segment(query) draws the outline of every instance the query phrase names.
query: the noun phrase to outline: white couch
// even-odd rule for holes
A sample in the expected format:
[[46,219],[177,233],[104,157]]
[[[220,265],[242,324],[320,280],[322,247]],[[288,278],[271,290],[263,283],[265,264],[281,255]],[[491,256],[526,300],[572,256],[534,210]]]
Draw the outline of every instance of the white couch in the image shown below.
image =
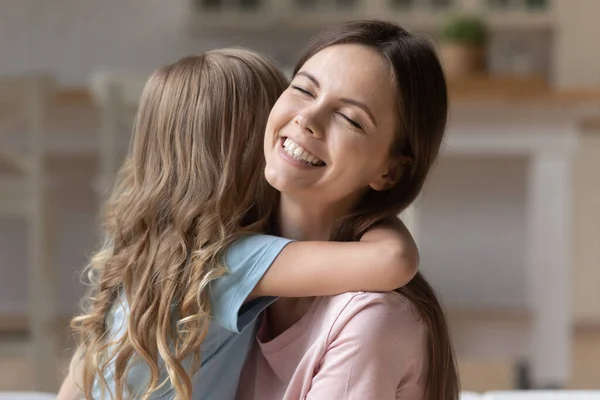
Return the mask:
[[503,391],[489,392],[482,395],[480,399],[483,400],[600,400],[600,391],[531,391]]
[[460,400],[480,400],[481,398],[481,394],[473,392],[463,391],[460,396]]
[[6,391],[4,392],[0,391],[0,400],[55,400],[57,397],[57,395],[48,393],[34,392],[17,391],[11,392]]
[[462,392],[461,395],[460,400],[600,400],[600,391],[539,391],[532,390],[528,391],[494,391],[481,394],[470,392]]

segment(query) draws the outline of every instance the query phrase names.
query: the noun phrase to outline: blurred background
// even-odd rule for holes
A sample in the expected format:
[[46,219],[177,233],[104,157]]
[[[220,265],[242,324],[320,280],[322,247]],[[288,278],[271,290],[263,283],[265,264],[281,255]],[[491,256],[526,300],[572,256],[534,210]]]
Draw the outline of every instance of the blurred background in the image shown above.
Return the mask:
[[85,289],[80,282],[80,273],[99,242],[98,211],[105,192],[127,147],[138,95],[149,72],[186,55],[224,46],[244,46],[264,53],[289,71],[307,38],[333,23],[360,17],[384,17],[435,40],[448,77],[451,101],[450,122],[442,155],[419,201],[403,215],[418,243],[422,256],[421,269],[436,287],[447,310],[464,388],[475,391],[539,387],[600,389],[600,107],[600,0],[0,0],[0,390],[33,389],[56,391],[73,346],[67,326]]

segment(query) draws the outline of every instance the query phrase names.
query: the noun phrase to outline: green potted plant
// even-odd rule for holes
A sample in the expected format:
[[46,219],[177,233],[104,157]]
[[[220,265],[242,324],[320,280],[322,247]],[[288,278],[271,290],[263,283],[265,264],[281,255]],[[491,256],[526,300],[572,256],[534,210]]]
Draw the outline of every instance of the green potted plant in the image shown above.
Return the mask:
[[479,17],[466,15],[453,17],[442,27],[440,38],[440,54],[447,75],[452,77],[480,73],[485,70],[485,54],[489,35],[489,31],[485,22]]
[[526,0],[526,4],[528,9],[530,10],[537,11],[545,10],[548,6],[548,4],[547,0]]

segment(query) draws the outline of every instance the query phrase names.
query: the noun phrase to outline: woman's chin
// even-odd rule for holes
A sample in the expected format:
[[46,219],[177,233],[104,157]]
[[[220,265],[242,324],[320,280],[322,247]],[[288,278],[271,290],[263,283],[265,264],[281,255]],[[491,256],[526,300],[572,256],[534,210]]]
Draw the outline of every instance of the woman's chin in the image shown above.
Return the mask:
[[278,191],[282,193],[286,193],[294,190],[295,185],[291,182],[293,181],[287,177],[283,176],[279,173],[272,171],[270,174],[268,168],[265,171],[265,177],[268,183],[274,188]]
[[290,181],[284,177],[280,172],[273,168],[267,165],[265,169],[265,178],[270,185],[277,190],[281,192],[286,190],[287,185]]
[[284,171],[279,168],[269,168],[269,165],[265,169],[265,178],[270,185],[278,191],[284,194],[290,194],[308,191],[314,186],[314,182],[309,182],[305,178],[293,173],[295,171]]

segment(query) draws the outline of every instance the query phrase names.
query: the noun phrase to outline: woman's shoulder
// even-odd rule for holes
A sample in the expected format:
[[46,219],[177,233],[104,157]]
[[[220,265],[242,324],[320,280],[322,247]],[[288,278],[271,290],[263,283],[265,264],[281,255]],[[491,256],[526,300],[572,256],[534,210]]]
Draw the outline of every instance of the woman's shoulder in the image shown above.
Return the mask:
[[388,292],[350,292],[328,297],[328,302],[330,306],[343,306],[343,309],[356,311],[368,308],[374,308],[381,311],[398,315],[402,314],[408,317],[413,316],[419,319],[415,309],[410,301],[406,297],[399,293],[394,291]]
[[422,338],[424,333],[424,324],[416,309],[408,299],[398,292],[351,292],[325,298],[320,308],[331,311],[337,315],[331,334],[337,334],[348,329],[365,331],[375,329],[396,333],[400,330],[412,334],[416,340]]
[[366,292],[361,291],[357,292],[349,292],[334,296],[330,296],[333,301],[338,301],[342,302],[368,305],[366,304],[388,304],[403,308],[411,306],[410,301],[400,293],[395,291],[379,292]]
[[424,322],[411,302],[405,297],[399,293],[394,292],[378,293],[356,292],[343,294],[329,297],[319,306],[329,310],[336,310],[337,317],[327,333],[325,346],[328,352],[339,348],[343,348],[355,355],[353,359],[360,363],[378,363],[393,369],[401,376],[405,377],[411,374],[416,381],[420,378],[426,364],[427,332]]

